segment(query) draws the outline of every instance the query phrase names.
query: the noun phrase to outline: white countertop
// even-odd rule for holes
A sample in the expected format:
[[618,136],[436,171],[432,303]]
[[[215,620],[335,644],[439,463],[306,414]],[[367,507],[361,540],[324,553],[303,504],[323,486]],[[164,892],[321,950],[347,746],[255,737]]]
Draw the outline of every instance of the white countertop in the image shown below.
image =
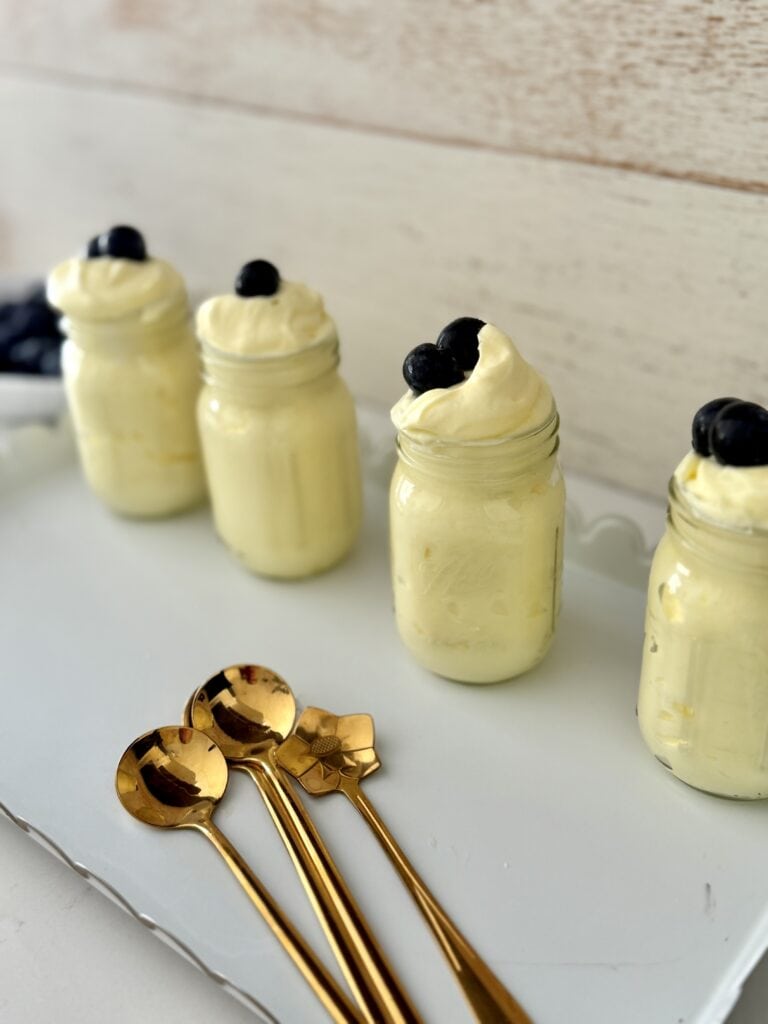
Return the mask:
[[[176,1024],[215,1019],[220,1024],[235,1024],[255,1020],[249,1011],[173,951],[163,946],[149,931],[119,909],[72,870],[28,838],[17,826],[0,815],[0,990],[0,1021],[12,1024],[41,1024],[53,1020],[60,1024],[132,1023],[138,1019]],[[664,525],[661,505],[610,490],[601,484],[570,477],[569,492],[587,519],[608,512],[624,513],[639,523],[649,544],[654,542]],[[765,1024],[768,995],[768,957],[758,966],[728,1024]]]

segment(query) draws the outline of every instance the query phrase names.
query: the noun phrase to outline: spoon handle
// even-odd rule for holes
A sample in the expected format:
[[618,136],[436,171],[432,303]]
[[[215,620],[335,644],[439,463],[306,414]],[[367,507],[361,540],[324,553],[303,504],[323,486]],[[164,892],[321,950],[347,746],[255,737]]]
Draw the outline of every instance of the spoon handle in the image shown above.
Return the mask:
[[420,1019],[402,985],[379,945],[306,810],[274,764],[260,760],[242,765],[255,781],[299,875],[315,912],[366,1020],[370,1024],[420,1024]]
[[213,844],[268,925],[336,1024],[361,1024],[362,1019],[330,974],[293,924],[227,838],[211,820],[205,820],[195,825]]
[[503,985],[464,937],[432,895],[356,781],[344,779],[340,788],[365,819],[381,844],[422,913],[443,951],[477,1020],[483,1024],[532,1024],[531,1019]]

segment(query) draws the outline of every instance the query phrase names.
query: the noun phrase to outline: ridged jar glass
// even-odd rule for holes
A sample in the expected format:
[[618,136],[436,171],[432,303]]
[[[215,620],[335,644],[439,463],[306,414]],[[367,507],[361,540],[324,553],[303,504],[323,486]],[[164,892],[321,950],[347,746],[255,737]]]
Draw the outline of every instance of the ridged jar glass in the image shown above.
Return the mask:
[[148,323],[137,315],[99,322],[67,318],[62,323],[67,336],[62,351],[63,378],[84,475],[93,492],[114,511],[127,516],[158,517],[178,513],[202,501],[206,490],[195,415],[196,400],[200,389],[200,363],[187,305],[182,301],[156,322]]
[[390,491],[391,560],[396,619],[401,638],[417,661],[438,675],[463,682],[489,683],[517,676],[542,660],[552,641],[560,603],[565,490],[557,456],[559,419],[555,408],[546,422],[535,430],[487,442],[423,441],[401,431],[398,436],[398,460]]
[[649,579],[644,649],[637,715],[644,740],[657,759],[688,785],[721,796],[745,799],[768,798],[768,531],[737,529],[707,521],[694,513],[674,478],[670,485],[666,532],[655,553]]
[[337,370],[339,359],[338,339],[334,336],[295,353],[275,356],[251,356],[228,353],[203,342],[204,384],[198,403],[198,420],[215,524],[221,539],[252,572],[271,577],[300,578],[322,572],[345,558],[357,539],[361,520],[361,481],[354,401]]

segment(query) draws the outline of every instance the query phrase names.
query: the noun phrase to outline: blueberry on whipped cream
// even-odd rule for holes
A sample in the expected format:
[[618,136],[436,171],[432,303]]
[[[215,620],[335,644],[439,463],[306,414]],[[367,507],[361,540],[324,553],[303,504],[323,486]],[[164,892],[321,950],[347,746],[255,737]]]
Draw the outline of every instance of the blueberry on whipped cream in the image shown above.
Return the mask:
[[437,388],[447,388],[464,380],[464,372],[451,353],[431,343],[425,343],[417,346],[408,353],[403,364],[403,375],[407,384],[416,395]]
[[485,321],[472,317],[461,317],[448,324],[439,334],[436,345],[439,350],[449,352],[464,371],[471,371],[477,363],[479,356],[479,345],[478,334],[485,325]]
[[414,394],[419,395],[433,389],[450,387],[464,380],[465,374],[472,371],[479,359],[479,333],[485,325],[485,321],[472,317],[461,317],[451,322],[442,329],[435,344],[427,343],[416,346],[407,356],[403,365],[403,376]]
[[148,259],[144,239],[140,232],[131,226],[120,225],[111,228],[89,241],[86,252],[86,258],[91,259],[102,257],[109,257],[129,260],[137,262],[144,262]]
[[696,414],[693,421],[693,449],[686,454],[676,469],[674,475],[677,488],[695,513],[702,518],[730,528],[745,530],[768,530],[768,410],[755,403],[723,398],[706,403]]
[[280,275],[276,267],[268,261],[262,259],[258,259],[246,263],[239,272],[235,281],[234,289],[237,295],[246,298],[261,296],[270,296],[276,294],[280,286]]
[[740,401],[735,401],[725,405],[713,419],[709,432],[709,445],[716,460],[723,465],[745,467],[768,465],[768,410],[755,403]]
[[692,421],[692,447],[697,454],[706,457],[712,454],[710,444],[710,433],[714,420],[728,405],[739,402],[739,400],[733,397],[716,398],[708,402],[697,411]]
[[90,239],[86,246],[85,255],[85,259],[93,259],[100,258],[102,255],[100,248],[100,236],[97,235]]

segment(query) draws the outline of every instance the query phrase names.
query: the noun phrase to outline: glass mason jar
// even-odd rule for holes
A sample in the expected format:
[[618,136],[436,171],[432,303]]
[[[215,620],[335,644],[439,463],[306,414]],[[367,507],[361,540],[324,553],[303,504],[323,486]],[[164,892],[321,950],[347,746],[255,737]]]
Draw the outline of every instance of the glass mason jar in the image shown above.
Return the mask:
[[83,470],[89,486],[113,511],[127,516],[158,517],[178,513],[202,501],[206,489],[194,410],[200,386],[199,357],[186,303],[182,301],[159,321],[148,325],[138,314],[107,321],[87,321],[67,317],[62,323],[67,336],[62,351],[63,378]]
[[554,407],[550,417],[540,428],[489,442],[418,441],[401,430],[398,436],[398,460],[390,491],[391,558],[396,620],[402,640],[419,663],[439,675],[462,682],[487,683],[510,678],[527,670],[544,658],[552,640],[560,603],[565,489],[557,457],[559,417]]
[[338,338],[333,336],[295,353],[272,356],[251,356],[230,353],[202,343],[205,385],[198,402],[198,420],[216,528],[222,540],[249,569],[261,575],[286,578],[306,577],[330,568],[349,552],[359,533],[362,503],[356,416],[352,397],[337,371],[339,360]]
[[638,711],[641,734],[653,754],[681,780],[699,789],[722,796],[746,799],[768,797],[768,532],[735,529],[703,520],[692,511],[674,478],[670,485],[666,532],[657,548],[650,573]]

